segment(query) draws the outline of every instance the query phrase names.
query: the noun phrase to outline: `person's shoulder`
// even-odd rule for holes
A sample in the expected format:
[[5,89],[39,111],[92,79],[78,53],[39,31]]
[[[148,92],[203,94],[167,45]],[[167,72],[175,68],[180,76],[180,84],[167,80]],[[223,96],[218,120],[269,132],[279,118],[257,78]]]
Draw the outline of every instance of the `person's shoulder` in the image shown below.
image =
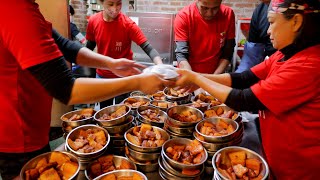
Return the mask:
[[126,15],[121,12],[120,12],[118,16],[118,21],[130,24],[134,23],[134,22],[130,17]]
[[220,7],[220,9],[222,13],[227,15],[230,14],[234,13],[233,9],[231,7],[221,4]]
[[94,22],[95,21],[99,21],[101,19],[103,11],[102,13],[102,11],[97,13],[96,13],[90,16],[89,21]]
[[192,14],[196,9],[195,10],[196,6],[196,3],[194,3],[196,2],[192,3],[184,7],[180,10],[178,10],[180,11],[176,14],[182,16],[186,16]]

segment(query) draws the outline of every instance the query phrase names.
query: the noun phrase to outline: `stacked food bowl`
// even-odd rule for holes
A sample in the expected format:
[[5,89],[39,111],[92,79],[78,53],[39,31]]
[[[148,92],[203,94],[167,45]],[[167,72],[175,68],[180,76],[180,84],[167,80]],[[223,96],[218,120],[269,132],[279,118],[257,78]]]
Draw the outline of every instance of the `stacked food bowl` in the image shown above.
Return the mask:
[[165,141],[169,140],[169,134],[161,128],[147,124],[143,124],[140,126],[136,126],[130,129],[125,133],[126,147],[126,156],[135,163],[138,169],[139,170],[146,173],[156,171],[159,167],[158,163],[158,159],[160,155],[161,148]]
[[172,138],[177,137],[191,138],[194,131],[194,128],[197,123],[203,119],[203,113],[199,110],[195,108],[182,105],[178,105],[170,108],[167,110],[168,118],[166,119],[164,128],[169,134]]
[[206,151],[201,144],[197,141],[184,138],[175,138],[166,142],[162,147],[161,156],[158,160],[159,166],[160,166],[159,171],[160,176],[164,179],[169,180],[201,179],[204,171],[204,164],[208,156]]
[[240,143],[242,138],[238,131],[239,126],[237,122],[231,119],[225,118],[207,118],[197,124],[195,130],[196,130],[193,134],[194,138],[200,142],[204,146],[208,153],[209,157],[205,165],[206,165],[206,173],[208,174],[212,174],[213,170],[211,164],[212,164],[211,160],[214,154],[220,149],[228,146],[237,145]]
[[124,180],[148,180],[148,178],[142,173],[138,171],[134,170],[115,170],[117,171],[113,171],[103,174],[93,180],[115,180],[119,179]]
[[129,106],[122,104],[117,104],[119,105],[114,105],[106,107],[97,112],[94,116],[94,120],[96,121],[98,125],[106,129],[110,135],[110,147],[108,150],[111,154],[124,155],[124,151],[125,151],[124,147],[125,143],[124,134],[127,130],[131,128],[133,124],[134,118],[131,114],[131,109]]
[[73,131],[71,130],[82,125],[89,124],[94,124],[93,116],[95,112],[94,109],[90,108],[85,108],[87,109],[82,109],[76,110],[63,114],[60,118],[62,122],[62,129],[64,133],[64,135],[65,139],[69,132]]
[[137,116],[137,108],[141,106],[149,106],[151,99],[150,99],[145,96],[132,96],[127,98],[121,103],[124,104],[130,107],[131,109],[131,113],[133,116]]
[[191,100],[192,94],[187,92],[182,92],[184,91],[180,89],[166,88],[165,88],[163,92],[164,92],[165,96],[165,100],[170,102],[174,102],[178,104],[179,105],[183,104],[187,104],[191,102]]
[[260,155],[253,151],[249,149],[241,147],[235,146],[226,147],[221,149],[213,156],[212,161],[212,165],[214,169],[214,175],[213,180],[241,179],[255,179],[264,180],[268,179],[269,174],[269,170],[268,165],[264,159]]
[[91,180],[105,173],[116,170],[126,169],[137,170],[136,166],[132,161],[125,157],[112,155],[104,155],[93,161],[88,165],[84,173],[85,173],[86,178],[89,180]]
[[110,137],[107,131],[103,128],[99,126],[93,125],[84,125],[78,127],[74,129],[67,135],[66,142],[66,150],[78,157],[80,162],[80,169],[82,170],[86,169],[86,166],[94,159],[102,155],[106,150],[110,141]]
[[137,116],[136,118],[139,123],[139,125],[142,123],[147,124],[151,124],[152,126],[156,126],[162,128],[164,127],[164,123],[167,118],[167,116],[166,112],[163,111],[158,108],[154,107],[146,106],[139,106],[137,110]]

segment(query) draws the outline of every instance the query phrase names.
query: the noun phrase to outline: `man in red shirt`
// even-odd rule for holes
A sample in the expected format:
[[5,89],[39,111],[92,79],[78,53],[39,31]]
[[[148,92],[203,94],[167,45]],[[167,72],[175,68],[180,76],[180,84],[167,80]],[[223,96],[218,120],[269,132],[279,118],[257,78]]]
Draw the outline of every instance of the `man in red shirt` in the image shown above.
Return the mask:
[[[0,7],[0,81],[1,83],[0,98],[0,174],[4,180],[11,179],[18,174],[24,163],[35,156],[46,151],[50,151],[49,142],[49,134],[52,96],[66,104],[90,103],[108,99],[121,94],[130,92],[138,89],[149,93],[153,93],[163,88],[163,84],[167,82],[156,75],[148,74],[133,75],[140,72],[137,68],[144,67],[132,61],[126,60],[117,60],[95,53],[88,49],[70,40],[64,38],[52,29],[52,24],[46,21],[40,12],[38,5],[32,0],[11,0],[9,1],[3,1]],[[70,70],[65,63],[65,59],[84,66],[99,67],[111,70],[120,76],[135,75],[133,76],[107,80],[87,78],[73,78]]]
[[174,26],[176,46],[176,56],[179,68],[194,70],[192,71],[203,73],[218,74],[223,73],[230,62],[233,54],[235,42],[235,16],[233,10],[227,6],[221,5],[222,0],[196,0],[195,2],[183,8],[176,16]]
[[[162,64],[161,58],[159,54],[151,45],[139,27],[128,17],[121,12],[122,0],[99,0],[104,8],[104,10],[91,16],[89,20],[87,28],[86,37],[88,41],[86,47],[92,50],[97,46],[97,52],[100,54],[111,57],[115,59],[119,59],[124,58],[132,60],[133,58],[133,53],[131,49],[131,45],[132,41],[139,45],[154,62],[156,64]],[[102,69],[97,69],[96,72],[98,78],[117,78],[117,76],[110,71]],[[113,104],[112,99],[104,102],[100,102],[100,108]],[[116,98],[116,103],[120,103],[127,95],[123,95]]]

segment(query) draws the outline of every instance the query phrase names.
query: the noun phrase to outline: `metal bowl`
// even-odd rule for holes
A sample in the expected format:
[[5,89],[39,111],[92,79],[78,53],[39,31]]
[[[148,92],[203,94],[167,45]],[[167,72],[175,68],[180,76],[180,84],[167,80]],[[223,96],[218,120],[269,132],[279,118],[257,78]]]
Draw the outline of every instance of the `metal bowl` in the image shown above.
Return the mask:
[[62,120],[62,124],[63,130],[67,133],[69,133],[72,129],[82,125],[89,124],[94,124],[94,123],[93,117],[95,112],[93,109],[93,113],[92,116],[79,120],[70,121],[64,119],[69,119],[76,114],[79,115],[81,114],[87,109],[92,109],[90,108],[86,108],[86,109],[82,109],[76,110],[63,114],[60,118]]
[[[172,107],[167,110],[168,119],[167,119],[170,123],[171,124],[177,127],[188,127],[193,126],[204,118],[203,113],[199,110],[195,108],[182,105],[179,105],[177,106]],[[172,118],[172,115],[175,114],[180,114],[186,111],[190,111],[193,114],[195,114],[198,120],[193,122],[183,122]]]
[[[238,123],[237,122],[227,118],[208,118],[198,123],[195,128],[196,132],[201,135],[204,139],[205,142],[212,143],[218,143],[227,142],[231,141],[237,137],[234,135],[238,135],[236,133],[239,127]],[[220,136],[213,136],[205,135],[200,132],[201,127],[203,126],[204,122],[209,122],[215,124],[216,124],[219,119],[221,119],[228,123],[229,124],[231,124],[235,130],[231,133],[226,135]]]
[[142,173],[138,171],[134,170],[114,170],[116,171],[112,171],[101,175],[94,179],[94,180],[98,180],[102,179],[102,178],[107,176],[111,174],[113,174],[117,177],[126,176],[134,176],[132,175],[137,174],[144,180],[148,180],[148,178]]
[[[123,160],[124,161],[125,161],[130,164],[130,168],[133,170],[137,170],[137,167],[136,166],[132,161],[125,157],[113,155],[113,164],[115,165],[116,169],[119,168]],[[87,179],[91,180],[92,179],[97,178],[95,177],[91,174],[90,167],[91,167],[93,163],[97,162],[99,160],[95,160],[91,162],[87,167],[84,172]]]
[[172,159],[166,154],[166,150],[168,147],[172,147],[175,145],[187,145],[191,144],[192,140],[184,138],[173,138],[175,139],[171,139],[165,142],[162,147],[162,152],[163,156],[167,163],[175,169],[177,170],[190,169],[199,169],[203,167],[203,163],[207,160],[208,156],[207,152],[204,147],[203,149],[203,155],[200,163],[198,164],[184,164],[176,161]]
[[130,96],[146,96],[146,94],[141,91],[134,91],[130,93]]
[[151,95],[151,99],[154,100],[165,100],[166,97],[163,91],[159,91],[156,93]]
[[175,101],[187,100],[190,101],[191,99],[191,95],[192,97],[191,93],[188,93],[183,96],[179,97],[174,96],[170,95],[169,94],[170,87],[169,89],[168,87],[163,90],[163,91],[165,95],[166,99],[166,100]]
[[78,164],[78,168],[75,173],[70,179],[76,179],[80,170],[80,162],[78,158],[74,155],[68,152],[60,151],[52,151],[54,152],[49,152],[42,154],[39,155],[28,161],[22,168],[20,172],[20,176],[21,180],[26,180],[25,173],[25,171],[31,169],[35,168],[38,162],[43,158],[49,159],[52,153],[61,153],[69,157],[72,162],[76,162]]
[[183,171],[178,171],[172,167],[171,167],[169,163],[167,163],[165,159],[163,154],[161,154],[162,162],[162,166],[163,164],[164,169],[176,176],[188,178],[195,178],[201,175],[204,171],[204,164],[200,170],[199,168],[200,172],[198,174],[192,175],[186,175],[181,172]]
[[204,141],[199,138],[197,134],[198,134],[197,132],[193,132],[193,137],[199,141],[205,148],[208,152],[208,154],[210,150],[210,152],[214,151],[215,152],[220,149],[226,147],[233,145],[236,145],[232,142],[234,141],[230,141],[225,143],[209,143]]
[[132,115],[128,115],[126,119],[123,124],[115,125],[116,126],[105,127],[107,126],[103,127],[110,133],[110,135],[118,134],[121,135],[125,133],[125,131],[126,131],[130,128],[131,128],[133,120],[134,120],[134,117]]
[[151,153],[149,152],[147,153],[136,151],[131,148],[127,146],[126,147],[128,151],[129,152],[125,152],[127,153],[137,161],[141,162],[152,161],[157,160],[160,155],[160,152]]
[[[151,124],[152,126],[163,127],[164,123],[164,122],[167,118],[167,114],[163,111],[159,110],[158,108],[147,106],[140,106],[137,110],[137,119],[142,123]],[[144,117],[141,113],[143,111],[148,109],[150,109],[156,112],[157,112],[157,113],[161,120],[163,119],[163,121],[153,121]]]
[[74,141],[77,137],[79,137],[80,130],[95,129],[101,130],[105,133],[106,139],[106,144],[99,150],[94,152],[88,153],[84,153],[78,152],[72,149],[69,145],[68,141],[66,141],[66,144],[67,150],[74,154],[78,157],[83,160],[86,159],[92,159],[97,157],[104,153],[107,148],[110,141],[110,137],[106,129],[96,125],[82,125],[84,126],[80,126],[72,130],[67,136],[66,140],[70,139]]
[[[128,116],[130,115],[130,110],[132,109],[128,106],[123,104],[120,104],[116,105],[112,105],[104,108],[97,112],[96,113],[94,116],[95,122],[96,120],[98,124],[103,127],[108,127],[117,125],[122,124],[126,121]],[[126,109],[126,113],[123,115],[119,117],[113,119],[107,120],[100,120],[99,118],[106,114],[110,115],[110,114],[115,112],[119,109],[122,108],[125,107]]]
[[159,167],[159,165],[157,161],[142,162],[136,161],[133,157],[128,154],[125,154],[125,156],[135,163],[136,167],[137,165],[138,170],[143,171],[141,172],[147,173],[156,171]]
[[[133,127],[131,128],[125,132],[124,137],[127,143],[128,147],[132,148],[134,150],[141,152],[157,152],[161,150],[161,146],[159,147],[146,147],[138,146],[130,142],[127,138],[127,134],[129,133],[133,134],[133,128],[135,127]],[[162,138],[166,141],[170,139],[170,137],[168,133],[164,130],[161,128],[154,126],[151,127],[154,128],[158,130],[161,134]]]
[[260,174],[262,175],[262,179],[264,180],[268,179],[269,173],[269,168],[267,162],[257,153],[249,149],[237,146],[229,146],[231,147],[226,147],[216,152],[212,159],[212,165],[215,171],[218,175],[221,178],[219,179],[227,180],[227,178],[225,177],[220,173],[218,168],[216,164],[218,155],[221,154],[221,156],[227,156],[228,153],[238,151],[245,151],[247,159],[248,158],[254,158],[259,159],[262,164],[262,166]]
[[[150,106],[158,108],[161,110],[166,112],[168,108],[175,106],[175,103],[163,100],[153,100],[150,102]],[[167,105],[166,107],[162,106],[163,107],[159,106],[159,103],[167,104]]]
[[192,133],[193,133],[195,129],[194,126],[188,127],[177,127],[171,124],[170,121],[167,120],[165,124],[165,127],[170,131],[178,135],[185,136],[183,135],[188,136],[192,135]]
[[[122,101],[121,104],[125,104],[129,99],[135,99],[139,101],[145,102],[147,103],[141,106],[149,106],[151,100],[148,98],[144,96],[131,96],[133,97],[129,97],[124,100],[123,99],[123,103]],[[128,104],[129,107],[131,107],[131,113],[133,116],[137,116],[137,112],[136,111],[139,106],[132,106],[130,103],[130,105]]]
[[[201,112],[204,112],[208,109],[209,105],[208,103],[199,103],[195,104],[195,102],[191,102],[193,103],[183,104],[186,106],[187,106],[199,109]],[[201,105],[198,107],[197,104]]]
[[[206,110],[210,110],[212,109],[216,111],[218,108],[222,108],[224,112],[223,115],[226,112],[231,111],[235,113],[232,117],[230,117],[230,119],[234,120],[238,123],[240,123],[242,120],[242,118],[238,112],[225,105],[218,105],[216,106],[211,106]],[[224,116],[219,115],[221,116],[211,116],[214,117],[222,117]],[[210,117],[206,117],[206,116],[204,113],[205,118],[212,118]],[[229,118],[229,117],[223,117],[225,118]]]

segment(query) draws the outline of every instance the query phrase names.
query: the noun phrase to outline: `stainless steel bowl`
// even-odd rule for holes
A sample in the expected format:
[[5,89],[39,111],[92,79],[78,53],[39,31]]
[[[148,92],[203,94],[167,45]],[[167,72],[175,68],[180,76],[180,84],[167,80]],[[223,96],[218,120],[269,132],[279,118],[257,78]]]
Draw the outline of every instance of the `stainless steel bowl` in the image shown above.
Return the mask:
[[[239,127],[238,123],[235,121],[227,118],[208,118],[198,123],[195,128],[196,132],[201,135],[204,139],[205,142],[212,143],[218,143],[227,142],[231,141],[237,137],[234,135],[238,135],[236,133]],[[215,124],[217,123],[219,119],[221,119],[230,124],[234,127],[234,129],[236,130],[229,134],[221,136],[211,136],[202,134],[200,130],[204,123],[205,122],[209,122]]]
[[[130,112],[131,108],[128,106],[123,104],[120,104],[116,105],[112,105],[104,108],[97,112],[96,113],[94,116],[94,120],[97,121],[98,124],[103,127],[108,127],[123,124],[127,119],[130,114]],[[123,115],[119,117],[113,119],[107,120],[101,120],[98,118],[101,118],[104,114],[108,114],[109,115],[117,111],[118,109],[122,108],[125,107],[126,109],[126,113]]]
[[[122,101],[121,104],[125,104],[129,99],[135,99],[139,101],[145,102],[147,103],[141,106],[149,106],[151,100],[148,98],[144,96],[131,96],[133,97],[129,97],[124,100],[123,99],[123,103]],[[127,106],[131,107],[131,113],[133,116],[137,116],[137,112],[136,111],[138,107],[141,107],[139,106],[135,106],[129,105]]]
[[[128,146],[133,149],[140,152],[156,152],[161,150],[161,146],[157,147],[146,147],[138,146],[130,142],[127,138],[127,134],[129,133],[133,134],[133,128],[135,127],[130,128],[128,131],[125,132],[124,137],[126,141]],[[166,141],[170,139],[170,137],[168,133],[164,130],[158,127],[154,126],[151,127],[154,128],[158,130],[161,134],[162,138]]]
[[[167,114],[163,111],[162,111],[159,109],[154,107],[146,106],[140,106],[137,110],[137,119],[142,123],[151,124],[152,126],[163,127],[164,123],[164,122],[167,118]],[[153,121],[144,117],[141,113],[143,111],[148,109],[150,109],[156,112],[160,118],[161,119],[163,119],[163,121]]]
[[169,123],[165,123],[166,128],[170,130],[172,132],[178,135],[185,136],[191,136],[195,129],[193,126],[189,127],[178,127],[174,126]]
[[[137,170],[137,167],[136,166],[132,161],[125,157],[113,155],[113,163],[116,169],[120,168],[120,166],[123,160],[124,161],[125,161],[130,164],[131,167],[129,167],[133,170]],[[91,170],[90,169],[93,163],[97,162],[99,160],[95,160],[91,162],[87,167],[84,172],[87,179],[91,180],[92,179],[97,178],[95,177],[91,174]]]
[[104,153],[106,150],[110,141],[110,137],[106,129],[96,125],[82,125],[84,126],[80,126],[74,129],[68,134],[66,140],[70,139],[74,141],[79,135],[81,130],[96,129],[101,130],[105,133],[106,139],[106,144],[99,150],[94,152],[88,153],[84,153],[78,152],[72,149],[69,145],[68,141],[66,141],[66,144],[67,150],[74,154],[78,157],[83,160],[92,159],[97,157]]
[[225,177],[220,173],[218,168],[216,164],[218,155],[220,154],[223,156],[227,156],[228,153],[238,151],[245,151],[247,159],[248,158],[254,158],[259,159],[262,164],[261,170],[260,174],[262,175],[262,179],[264,180],[268,179],[269,173],[269,168],[267,162],[257,153],[249,149],[237,146],[229,146],[231,147],[226,147],[216,152],[212,159],[212,165],[215,171],[221,179],[226,180],[228,179]]
[[184,138],[191,139],[192,138],[192,134],[178,134],[174,132],[171,131],[168,127],[164,126],[164,130],[166,130],[172,139],[173,138]]
[[146,96],[146,94],[141,91],[134,91],[130,93],[130,96]]
[[[193,126],[203,119],[203,113],[199,110],[195,108],[182,105],[180,105],[172,107],[167,110],[168,120],[173,126],[180,127],[188,127]],[[173,114],[181,114],[186,111],[189,111],[193,114],[195,114],[198,120],[193,122],[184,122],[177,120],[172,117]]]
[[169,94],[169,89],[171,88],[165,88],[163,91],[165,95],[167,101],[168,100],[172,102],[173,101],[179,101],[177,102],[182,101],[187,101],[187,102],[191,100],[192,95],[193,94],[189,93],[184,96],[178,97],[170,95]]
[[76,114],[79,115],[86,109],[78,109],[80,110],[76,110],[69,112],[68,112],[62,115],[60,118],[62,122],[62,125],[64,132],[69,133],[72,129],[82,125],[89,124],[94,124],[94,123],[93,117],[95,112],[93,109],[93,113],[91,117],[86,118],[79,120],[70,121],[68,120],[64,120],[65,118],[69,119]]
[[133,150],[133,149],[127,146],[128,150],[130,156],[132,157],[137,161],[141,162],[152,161],[157,160],[160,155],[160,152],[151,153],[151,152],[146,153]]
[[137,165],[138,170],[143,171],[141,172],[147,173],[156,171],[159,167],[159,165],[157,161],[141,162],[136,161],[133,157],[127,154],[125,154],[127,158],[128,158],[135,163],[136,167]]
[[20,176],[21,180],[26,180],[25,173],[25,171],[31,169],[35,168],[37,164],[42,158],[46,158],[48,161],[50,157],[53,152],[56,152],[61,153],[69,157],[72,162],[76,162],[78,164],[78,168],[75,173],[70,179],[75,179],[77,177],[80,170],[80,160],[74,155],[68,152],[60,151],[54,151],[52,152],[48,152],[43,154],[41,154],[28,161],[22,168],[20,172]]
[[187,106],[199,109],[201,112],[204,112],[208,109],[209,105],[208,103],[198,103],[200,106],[198,108],[194,102],[191,103],[185,104],[183,105]]
[[167,163],[175,169],[177,170],[190,169],[201,169],[199,168],[203,167],[203,163],[207,160],[208,156],[207,152],[204,147],[203,149],[203,153],[201,161],[199,164],[184,164],[176,161],[172,159],[167,155],[166,150],[168,147],[172,147],[175,145],[187,145],[191,144],[192,140],[184,138],[173,138],[175,139],[171,139],[165,142],[162,147],[162,153]]
[[117,177],[126,176],[134,176],[132,175],[137,174],[144,180],[148,180],[148,178],[142,173],[138,171],[134,170],[114,170],[116,171],[112,171],[101,175],[94,179],[94,180],[98,180],[102,179],[102,178],[107,176],[111,174],[113,174]]
[[111,144],[115,147],[121,147],[125,146],[125,142],[127,142],[123,139],[124,140],[111,140]]
[[208,151],[216,151],[222,148],[229,146],[234,145],[233,142],[234,141],[230,141],[225,143],[210,143],[203,141],[197,136],[197,132],[194,132],[193,134],[194,138],[198,140],[205,148]]
[[132,123],[134,119],[135,118],[131,115],[128,115],[124,123],[122,124],[117,125],[108,127],[104,126],[104,127],[110,134],[111,135],[120,134],[118,135],[123,135],[125,132],[126,131],[130,128],[131,128],[133,124]]
[[[158,108],[163,111],[166,112],[168,108],[173,107],[171,106],[175,106],[175,103],[163,100],[153,100],[150,102],[150,106]],[[166,103],[167,105],[167,107],[161,107],[160,108],[159,103]]]
[[[208,110],[212,109],[216,111],[218,108],[222,108],[224,112],[227,112],[231,110],[231,111],[235,113],[235,115],[231,118],[229,119],[232,119],[236,121],[238,123],[240,123],[242,120],[242,118],[238,112],[225,105],[219,105],[215,106],[211,106],[206,110]],[[221,115],[219,116],[215,116],[217,117],[221,117]],[[204,118],[208,118],[210,117],[206,117]]]
[[151,99],[154,100],[165,100],[165,95],[163,91],[159,91],[156,93],[151,95]]

